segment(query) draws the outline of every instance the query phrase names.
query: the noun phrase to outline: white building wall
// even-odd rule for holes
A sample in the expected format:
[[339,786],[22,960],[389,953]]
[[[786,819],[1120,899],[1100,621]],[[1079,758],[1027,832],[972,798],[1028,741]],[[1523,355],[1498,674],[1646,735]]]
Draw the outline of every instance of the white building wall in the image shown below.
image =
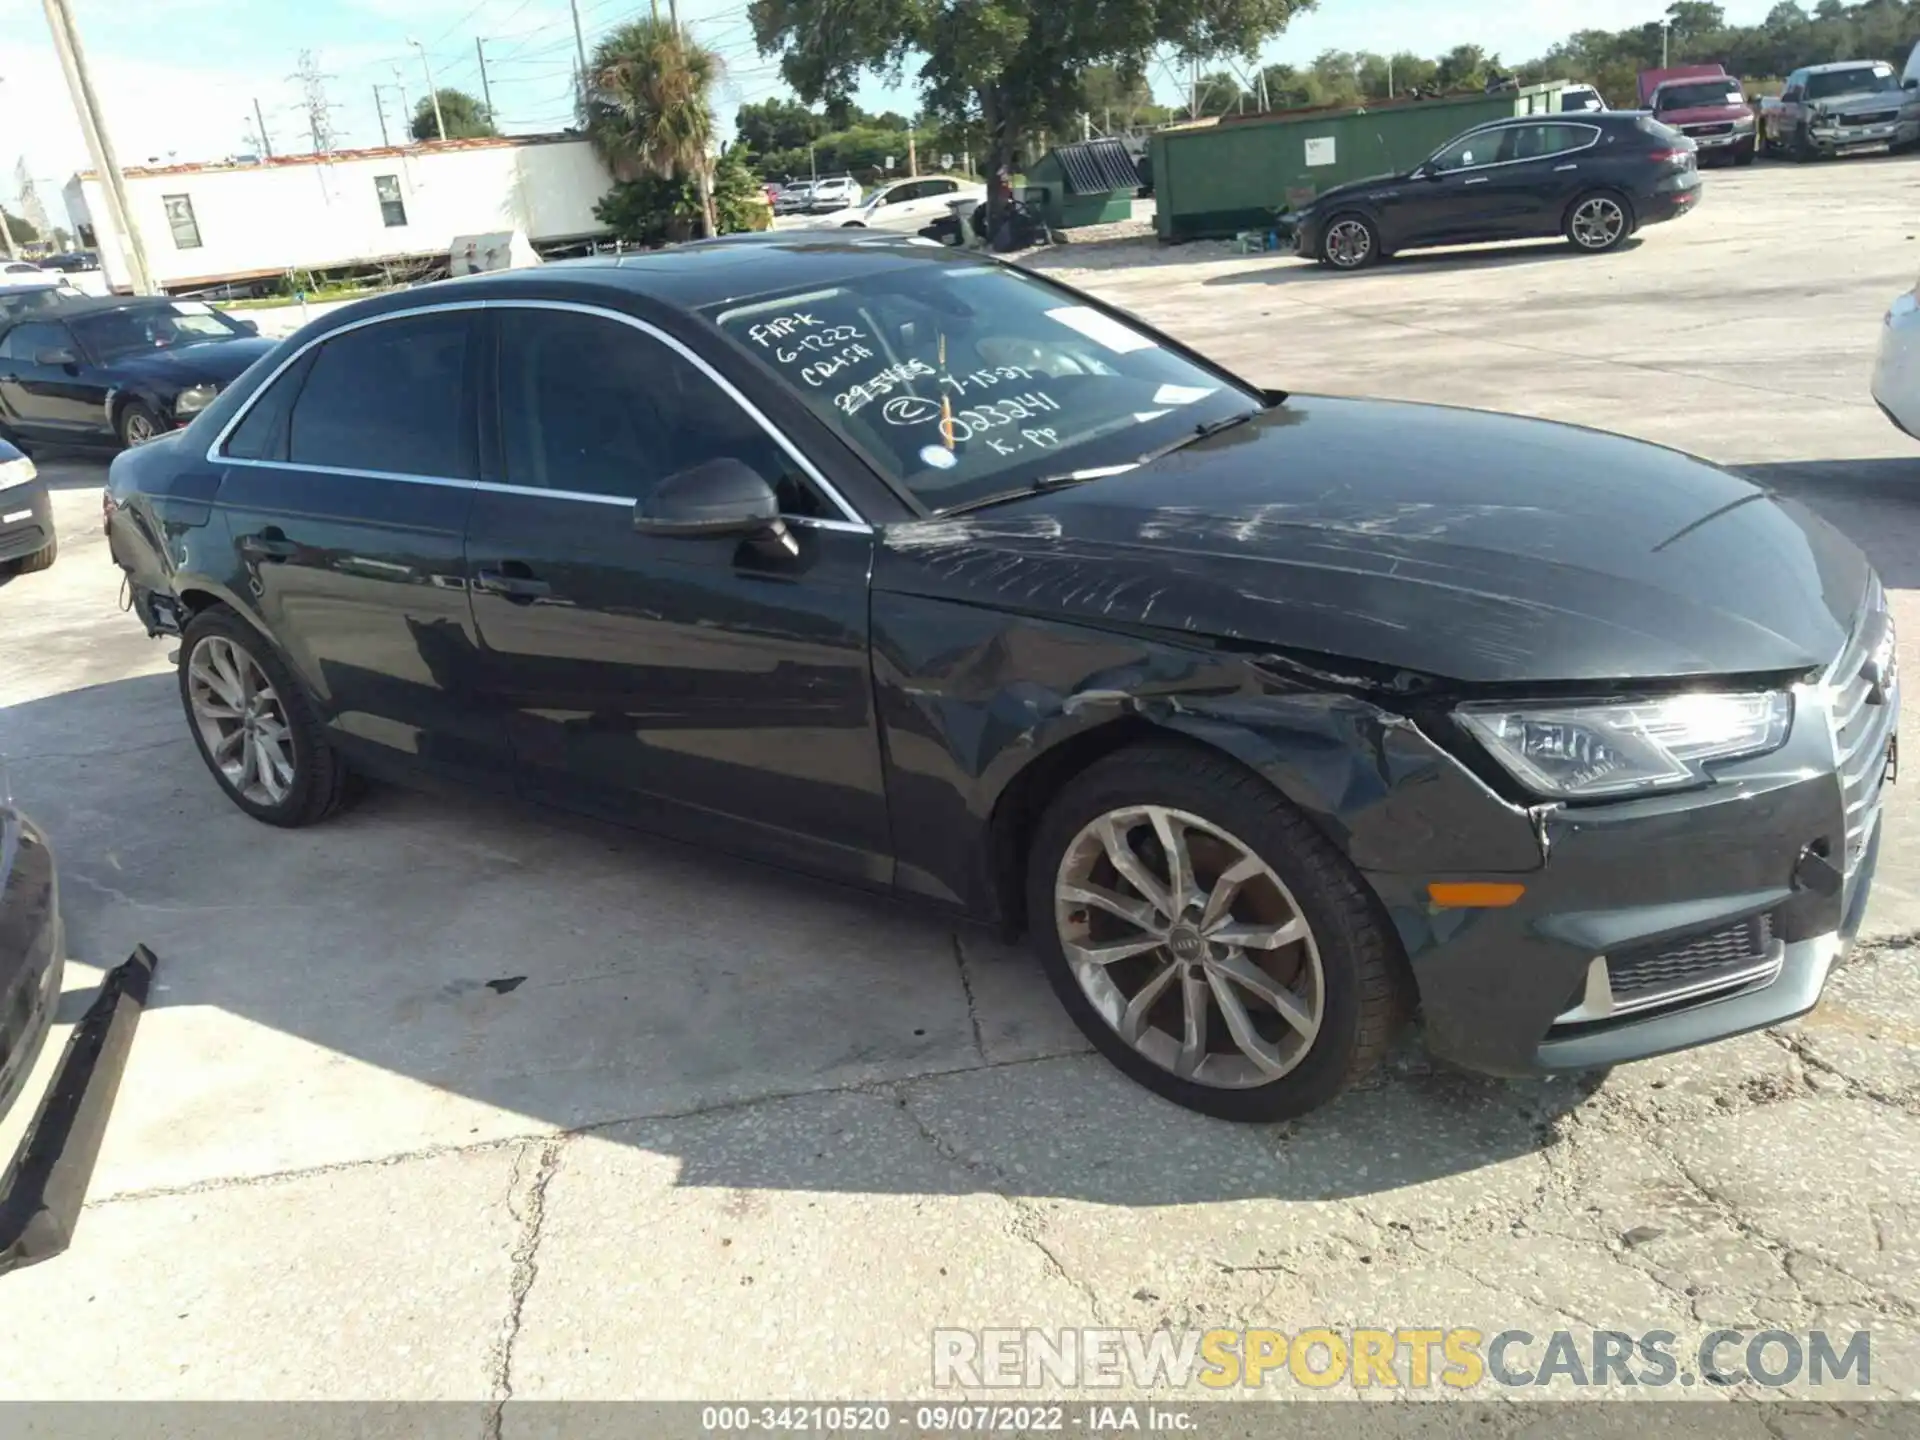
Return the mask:
[[[588,141],[563,141],[472,143],[344,154],[327,161],[287,160],[262,164],[127,171],[127,191],[153,279],[164,287],[448,253],[455,236],[518,230],[537,243],[606,234],[592,209],[614,182]],[[117,289],[131,284],[100,181],[84,174],[66,187],[70,215],[93,217],[103,266]],[[172,196],[188,197],[200,245],[178,244],[166,204]],[[405,212],[404,225],[386,225],[375,181],[384,175],[396,178]]]

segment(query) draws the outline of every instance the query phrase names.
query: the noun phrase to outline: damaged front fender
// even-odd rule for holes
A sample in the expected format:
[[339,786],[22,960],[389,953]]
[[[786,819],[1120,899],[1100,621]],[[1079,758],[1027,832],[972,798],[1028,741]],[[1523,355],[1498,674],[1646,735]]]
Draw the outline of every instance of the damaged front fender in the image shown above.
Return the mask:
[[1197,636],[1152,635],[1052,621],[939,599],[875,591],[872,614],[876,685],[901,886],[1002,920],[1018,909],[1019,864],[1005,847],[1018,844],[1025,827],[1005,823],[1007,806],[1031,815],[1071,775],[1118,744],[1175,735],[1229,754],[1270,780],[1364,873],[1518,872],[1538,868],[1543,858],[1534,816],[1500,797],[1403,715],[1365,695],[1322,687]]

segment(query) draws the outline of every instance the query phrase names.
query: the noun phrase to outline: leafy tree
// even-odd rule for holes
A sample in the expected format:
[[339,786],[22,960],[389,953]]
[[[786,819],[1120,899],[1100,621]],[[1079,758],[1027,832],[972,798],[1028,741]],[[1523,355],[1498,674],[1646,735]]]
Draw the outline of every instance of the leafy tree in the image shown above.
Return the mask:
[[1090,67],[1103,64],[1140,65],[1156,47],[1170,46],[1183,58],[1253,53],[1315,0],[1065,0],[1041,9],[1029,0],[753,0],[747,11],[761,52],[782,54],[782,72],[803,98],[835,105],[868,71],[897,76],[913,61],[927,108],[942,119],[976,122],[982,130],[991,224],[995,221],[1020,143],[1042,130],[1072,131],[1086,107],[1083,81]]
[[24,218],[0,208],[0,215],[16,244],[27,244],[35,242],[39,239],[39,232],[33,224]]
[[827,132],[828,124],[825,116],[796,101],[782,98],[774,98],[765,101],[740,105],[737,113],[735,129],[739,139],[753,154],[762,155],[776,151],[801,150]]
[[1715,32],[1726,27],[1725,13],[1722,5],[1704,0],[1677,0],[1668,7],[1667,16],[1674,35],[1700,35]]
[[715,124],[709,96],[722,67],[718,55],[665,20],[643,17],[620,24],[598,43],[589,61],[582,107],[586,133],[618,178],[635,170],[665,179],[691,177],[699,191],[705,234],[719,234],[714,206],[712,158]]
[[1456,47],[1438,60],[1436,67],[1436,83],[1445,91],[1479,87],[1485,84],[1490,63],[1497,65],[1497,57],[1490,57],[1480,46],[1468,44]]
[[1110,64],[1089,66],[1082,79],[1082,100],[1085,113],[1094,118],[1104,129],[1133,127],[1148,112],[1161,109],[1155,103],[1151,87],[1143,70]]
[[[594,207],[594,213],[621,240],[643,245],[658,245],[686,240],[704,215],[698,184],[688,176],[665,177],[649,174],[617,183]],[[773,218],[764,198],[760,181],[748,166],[741,146],[735,145],[714,165],[712,197],[718,234],[766,229]]]
[[[437,92],[441,117],[445,124],[445,139],[456,139],[488,137],[500,134],[491,114],[481,101],[466,92],[451,88],[441,88]],[[424,141],[440,138],[432,97],[423,99],[417,104],[410,122],[410,132],[415,140]]]

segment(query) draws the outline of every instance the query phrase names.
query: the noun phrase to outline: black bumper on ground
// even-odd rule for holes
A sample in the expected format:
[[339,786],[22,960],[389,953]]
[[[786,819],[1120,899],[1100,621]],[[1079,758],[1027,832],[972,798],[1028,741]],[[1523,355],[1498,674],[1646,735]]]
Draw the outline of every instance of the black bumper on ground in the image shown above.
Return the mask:
[[0,563],[22,559],[37,553],[53,542],[55,534],[48,492],[43,483],[31,482],[27,485],[0,492]]
[[96,998],[71,1035],[51,1083],[17,1152],[0,1181],[0,1274],[56,1256],[70,1245],[139,1018],[146,1003],[157,960],[143,945],[107,975]]

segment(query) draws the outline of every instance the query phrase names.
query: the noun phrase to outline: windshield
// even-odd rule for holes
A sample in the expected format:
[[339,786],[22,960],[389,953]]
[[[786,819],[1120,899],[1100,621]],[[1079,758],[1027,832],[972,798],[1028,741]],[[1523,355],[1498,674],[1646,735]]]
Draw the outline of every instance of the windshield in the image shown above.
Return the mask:
[[1819,99],[1859,93],[1875,93],[1899,90],[1900,85],[1889,67],[1880,65],[1809,75],[1807,85],[1808,99]]
[[178,301],[162,305],[145,305],[74,318],[70,324],[77,339],[98,359],[104,361],[134,353],[182,348],[197,344],[241,337],[248,333],[203,302]]
[[1655,111],[1739,105],[1744,103],[1738,83],[1730,78],[1661,86],[1655,97]]
[[1163,347],[1155,337],[1030,276],[996,264],[925,263],[861,277],[844,285],[786,294],[708,311],[709,317],[803,399],[810,409],[934,512],[1042,480],[1088,469],[1131,466],[1145,454],[1206,424],[1254,411],[1262,397]]

